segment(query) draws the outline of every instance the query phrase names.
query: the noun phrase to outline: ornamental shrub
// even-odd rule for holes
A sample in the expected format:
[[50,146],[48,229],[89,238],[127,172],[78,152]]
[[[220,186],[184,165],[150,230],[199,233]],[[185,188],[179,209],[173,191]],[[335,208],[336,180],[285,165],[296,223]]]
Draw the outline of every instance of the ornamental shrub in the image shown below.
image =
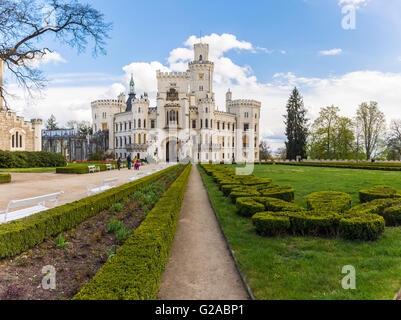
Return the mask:
[[7,183],[11,182],[11,175],[9,174],[0,174],[0,184]]
[[238,214],[239,214],[246,217],[251,217],[256,213],[265,211],[265,206],[264,204],[257,201],[253,198],[237,198],[236,201],[236,206],[238,210]]
[[284,213],[281,215],[274,215],[270,212],[260,212],[255,214],[252,218],[252,222],[255,227],[259,235],[265,236],[269,236],[273,237],[288,234],[291,228],[290,218]]
[[321,211],[326,211],[337,212],[342,213],[351,208],[352,199],[349,194],[341,192],[331,191],[325,191],[321,192],[317,192],[311,194],[306,197],[308,210]]
[[67,162],[64,156],[60,154],[56,153],[42,151],[38,152],[30,152],[14,151],[16,152],[8,151],[0,151],[0,168],[24,168],[47,167],[59,167],[66,166]]
[[280,199],[272,198],[262,198],[260,199],[264,199],[264,203],[265,205],[266,211],[279,212],[302,212],[306,210],[302,207],[297,205],[291,202],[288,202]]
[[359,215],[351,215],[343,217],[340,221],[339,227],[340,231],[340,235],[344,238],[350,240],[361,240],[370,241],[377,240],[384,231],[385,227],[385,221],[383,217],[375,214],[361,214]]
[[397,198],[401,198],[401,192],[390,186],[375,186],[370,189],[366,190],[360,190],[359,193],[359,198],[361,203],[364,203],[372,201],[378,199]]
[[295,189],[290,186],[272,186],[259,191],[261,196],[266,197],[276,198],[279,199],[289,202],[293,202],[294,201],[294,197]]

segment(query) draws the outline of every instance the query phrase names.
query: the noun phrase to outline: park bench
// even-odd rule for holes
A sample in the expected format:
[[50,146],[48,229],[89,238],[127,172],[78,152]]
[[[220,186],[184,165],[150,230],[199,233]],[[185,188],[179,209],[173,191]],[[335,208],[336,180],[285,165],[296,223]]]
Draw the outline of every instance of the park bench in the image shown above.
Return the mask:
[[110,170],[108,171],[115,169],[115,166],[112,164],[106,164],[106,170]]
[[88,166],[89,172],[90,173],[96,173],[94,172],[98,171],[100,172],[100,168],[99,166],[91,165],[92,166]]
[[[53,202],[53,207],[57,206],[58,199],[60,195],[65,193],[63,191],[56,193],[37,197],[18,200],[13,200],[8,203],[8,208],[4,211],[0,211],[0,223],[5,223],[23,218],[37,213],[43,211],[50,209],[46,204],[46,202]],[[18,208],[23,208],[15,211],[9,211]]]
[[109,179],[106,179],[101,182],[103,183],[99,185],[99,186],[91,184],[87,186],[88,196],[96,194],[113,188],[116,187],[118,180],[118,178],[113,178]]

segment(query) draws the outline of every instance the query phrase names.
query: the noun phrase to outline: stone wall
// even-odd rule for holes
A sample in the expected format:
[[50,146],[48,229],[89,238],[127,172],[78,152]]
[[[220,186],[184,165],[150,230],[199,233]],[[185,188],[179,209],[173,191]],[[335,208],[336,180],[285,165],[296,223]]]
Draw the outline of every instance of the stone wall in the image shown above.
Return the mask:
[[[41,151],[41,134],[42,120],[38,119],[34,119],[29,122],[24,120],[24,118],[18,116],[13,112],[4,109],[0,111],[0,150],[13,151]],[[12,144],[14,139],[14,145]]]

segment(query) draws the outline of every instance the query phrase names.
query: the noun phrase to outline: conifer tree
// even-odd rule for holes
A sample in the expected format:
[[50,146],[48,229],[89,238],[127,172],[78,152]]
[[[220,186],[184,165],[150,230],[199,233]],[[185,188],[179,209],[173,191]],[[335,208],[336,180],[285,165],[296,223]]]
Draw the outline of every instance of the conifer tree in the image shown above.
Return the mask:
[[306,117],[306,110],[304,106],[303,100],[297,88],[295,87],[287,103],[287,115],[284,116],[285,120],[287,141],[286,144],[286,156],[288,160],[295,160],[297,156],[301,156],[304,160],[306,157],[306,148],[308,129],[308,120]]

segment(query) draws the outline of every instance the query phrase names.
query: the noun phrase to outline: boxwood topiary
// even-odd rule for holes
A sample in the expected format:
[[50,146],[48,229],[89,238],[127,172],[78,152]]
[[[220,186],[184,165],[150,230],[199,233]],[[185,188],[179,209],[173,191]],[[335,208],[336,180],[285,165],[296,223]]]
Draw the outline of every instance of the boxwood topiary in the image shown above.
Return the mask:
[[286,234],[291,230],[291,225],[289,217],[284,213],[281,215],[275,215],[270,212],[260,212],[252,216],[252,222],[256,230],[260,235],[265,236],[277,236]]
[[343,217],[340,221],[340,235],[344,238],[350,240],[361,240],[370,241],[377,240],[384,231],[385,227],[385,221],[383,217],[375,214],[360,214],[358,215],[351,215]]
[[255,200],[258,198],[237,198],[236,201],[236,205],[238,214],[239,214],[246,217],[251,217],[256,213],[265,211],[265,206],[264,204],[257,201]]
[[322,192],[318,192],[310,194],[306,197],[308,210],[321,211],[325,211],[338,212],[342,213],[351,208],[352,199],[351,199],[350,195],[342,192],[330,191],[324,191]]
[[261,195],[261,196],[275,198],[283,200],[288,202],[292,202],[294,201],[294,197],[295,189],[290,186],[273,186],[260,190],[259,191]]
[[236,203],[236,199],[242,197],[256,197],[260,196],[260,193],[258,191],[250,189],[244,189],[236,191],[236,189],[234,189],[230,194],[230,198],[231,198],[233,203]]
[[260,199],[264,199],[264,203],[267,211],[278,212],[301,212],[306,210],[302,207],[297,205],[291,202],[288,202],[280,199],[272,198],[262,198]]
[[360,190],[359,193],[359,198],[361,203],[364,203],[372,201],[378,199],[399,198],[401,198],[401,192],[390,186],[375,186],[370,189],[366,190]]
[[334,236],[338,235],[339,226],[339,222],[341,218],[339,214],[334,212],[312,211],[307,212],[297,212],[292,214],[290,218],[292,231],[296,234],[302,235],[323,236]]

